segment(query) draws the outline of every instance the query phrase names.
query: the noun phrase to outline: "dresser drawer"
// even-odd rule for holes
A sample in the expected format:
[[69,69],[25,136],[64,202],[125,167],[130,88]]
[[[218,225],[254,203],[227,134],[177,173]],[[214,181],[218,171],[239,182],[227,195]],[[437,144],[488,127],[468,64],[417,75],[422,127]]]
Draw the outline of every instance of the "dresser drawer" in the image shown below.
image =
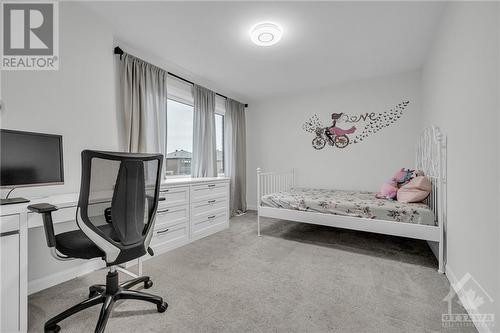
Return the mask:
[[197,233],[201,233],[205,231],[205,230],[217,225],[225,223],[228,221],[227,212],[226,210],[221,210],[219,212],[204,216],[195,220],[193,223],[193,234],[196,235]]
[[158,230],[155,230],[150,244],[153,249],[159,251],[164,249],[177,243],[184,242],[188,242],[188,228],[187,223],[182,223],[182,224]]
[[175,207],[158,209],[157,211],[155,225],[155,230],[162,229],[166,227],[182,223],[187,223],[189,219],[189,206],[185,205],[186,206],[177,206]]
[[220,196],[228,196],[229,184],[226,182],[213,182],[215,183],[210,183],[199,185],[195,185],[191,187],[191,191],[192,201],[195,202],[209,199]]
[[195,219],[214,213],[214,212],[226,210],[228,209],[228,202],[227,197],[216,197],[218,198],[211,199],[195,202],[192,205],[192,218]]
[[19,215],[15,214],[17,215],[2,216],[0,219],[0,233],[10,233],[14,231],[19,230],[20,225],[19,224],[20,220],[19,219]]
[[159,201],[158,206],[158,211],[166,207],[169,207],[181,205],[187,205],[189,202],[189,189],[188,185],[183,187],[163,188],[160,190],[159,197],[166,199],[163,201]]

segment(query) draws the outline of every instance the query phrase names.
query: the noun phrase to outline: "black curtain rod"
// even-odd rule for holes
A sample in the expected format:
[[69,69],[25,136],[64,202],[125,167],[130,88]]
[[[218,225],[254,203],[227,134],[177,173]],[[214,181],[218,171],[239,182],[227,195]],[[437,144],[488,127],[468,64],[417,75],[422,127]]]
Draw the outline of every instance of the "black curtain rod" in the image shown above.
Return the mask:
[[[190,84],[194,85],[195,83],[191,81],[177,75],[173,73],[169,72],[167,72],[168,74],[178,79]],[[120,59],[121,59],[124,52],[121,48],[117,46],[117,47],[114,48],[114,54],[116,55],[120,55]],[[218,93],[215,94],[226,99],[228,99],[228,97]],[[245,107],[248,107],[248,104],[245,104]]]

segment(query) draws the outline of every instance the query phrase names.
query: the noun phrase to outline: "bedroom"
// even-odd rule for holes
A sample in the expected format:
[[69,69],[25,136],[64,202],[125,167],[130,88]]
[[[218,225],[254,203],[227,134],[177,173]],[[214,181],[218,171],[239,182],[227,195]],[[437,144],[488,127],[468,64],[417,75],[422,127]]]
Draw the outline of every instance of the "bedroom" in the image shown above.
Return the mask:
[[[2,164],[0,331],[60,331],[283,332],[499,332],[500,231],[498,209],[500,185],[496,175],[500,162],[499,113],[500,9],[497,2],[290,2],[48,1],[19,6],[18,2],[3,2],[1,94]],[[141,254],[130,251],[119,236],[102,234],[104,229],[126,234],[116,221],[121,211],[131,212],[125,219],[150,206],[141,239]],[[120,181],[132,182],[121,168],[138,168],[126,158],[158,160],[156,183],[137,182],[145,191],[121,191]],[[91,175],[98,164],[85,164],[86,158],[121,160],[120,171],[103,162],[97,183]],[[95,305],[66,319],[53,317],[89,297]],[[115,203],[125,197],[140,203],[133,209]],[[140,286],[114,288],[133,277]],[[149,177],[154,174],[150,166],[137,169]],[[110,254],[118,246],[124,258]],[[51,53],[38,52],[50,43]],[[129,297],[154,303],[120,300]],[[121,152],[101,156],[97,151]],[[49,172],[37,174],[28,168]]]

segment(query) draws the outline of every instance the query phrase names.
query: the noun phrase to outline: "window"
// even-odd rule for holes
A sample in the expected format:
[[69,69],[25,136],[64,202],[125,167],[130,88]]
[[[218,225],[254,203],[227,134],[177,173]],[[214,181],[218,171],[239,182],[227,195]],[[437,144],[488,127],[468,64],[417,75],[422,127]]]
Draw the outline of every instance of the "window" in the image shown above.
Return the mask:
[[224,116],[220,114],[215,114],[216,141],[217,171],[218,175],[224,174]]
[[168,98],[167,107],[167,143],[166,166],[166,176],[190,175],[191,173],[192,145],[193,135],[193,106],[178,102]]
[[[191,175],[191,169],[193,138],[193,113],[194,97],[192,91],[192,84],[169,75],[167,85],[168,85],[167,120],[167,140],[165,168],[165,177],[183,177]],[[226,98],[216,94],[215,103],[216,156],[217,166],[217,175],[224,175],[224,122],[225,106]]]

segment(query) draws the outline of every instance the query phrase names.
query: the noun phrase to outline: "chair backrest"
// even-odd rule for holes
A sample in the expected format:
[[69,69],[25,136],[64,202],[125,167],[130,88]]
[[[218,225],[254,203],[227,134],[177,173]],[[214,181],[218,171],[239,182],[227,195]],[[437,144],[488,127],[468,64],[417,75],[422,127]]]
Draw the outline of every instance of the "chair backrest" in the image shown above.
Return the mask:
[[80,228],[105,254],[105,259],[108,265],[119,264],[139,257],[145,254],[149,245],[153,231],[161,178],[163,155],[159,154],[139,154],[83,150],[82,155],[82,173],[80,193],[77,214],[77,223]]

